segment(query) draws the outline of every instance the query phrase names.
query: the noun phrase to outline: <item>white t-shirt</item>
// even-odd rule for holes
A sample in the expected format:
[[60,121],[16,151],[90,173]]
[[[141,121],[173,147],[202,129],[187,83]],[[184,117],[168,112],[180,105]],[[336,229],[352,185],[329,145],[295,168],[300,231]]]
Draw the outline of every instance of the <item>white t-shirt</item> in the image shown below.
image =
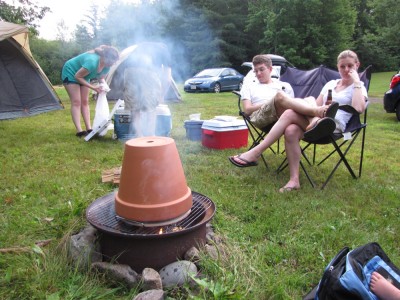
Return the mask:
[[[335,91],[335,87],[336,87],[340,79],[335,79],[337,80],[332,80],[326,83],[321,92],[323,96],[323,104],[325,104],[329,88],[332,90],[332,97],[333,101],[337,102],[341,105],[352,105],[352,97],[354,88],[354,84],[350,85],[345,89],[338,92]],[[343,132],[345,128],[347,123],[353,115],[342,110],[338,110],[338,111],[335,117],[336,126],[339,131]],[[368,95],[365,87],[363,82],[361,82],[361,87],[363,96],[367,99]]]
[[250,100],[253,105],[266,102],[274,98],[276,94],[279,90],[283,90],[283,86],[285,91],[289,96],[293,97],[294,93],[292,88],[290,84],[276,79],[272,79],[272,83],[267,84],[263,84],[258,82],[248,82],[250,81],[244,83],[240,92],[241,94],[241,99],[245,99]]

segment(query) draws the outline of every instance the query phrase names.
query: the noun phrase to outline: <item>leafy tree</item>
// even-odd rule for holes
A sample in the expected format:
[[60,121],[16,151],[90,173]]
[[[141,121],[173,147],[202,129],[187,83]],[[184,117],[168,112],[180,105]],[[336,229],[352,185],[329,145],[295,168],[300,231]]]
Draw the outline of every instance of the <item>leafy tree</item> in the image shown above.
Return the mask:
[[335,65],[334,59],[338,53],[344,49],[351,47],[356,15],[354,11],[347,0],[267,0],[265,1],[251,1],[249,9],[250,13],[247,29],[248,32],[261,31],[260,44],[262,52],[269,53],[279,54],[284,56],[298,67],[308,68],[316,65],[323,64],[331,67]]
[[50,7],[39,7],[35,1],[27,0],[19,0],[16,2],[20,5],[15,6],[7,4],[4,0],[0,0],[0,20],[18,24],[28,25],[33,34],[38,35],[37,27],[38,27],[37,21],[42,19],[46,13],[50,11]]
[[56,39],[62,41],[67,41],[67,38],[66,33],[68,30],[67,24],[66,26],[64,19],[63,21],[63,19],[59,21],[57,25],[57,32]]
[[373,33],[363,37],[362,41],[363,41],[366,49],[369,45],[371,63],[377,68],[381,70],[395,70],[399,68],[400,62],[400,55],[398,50],[400,43],[400,38],[399,34],[400,26],[399,22],[400,8],[397,1],[393,0],[384,0],[386,1],[373,0],[373,12],[372,17],[375,24],[376,34]]

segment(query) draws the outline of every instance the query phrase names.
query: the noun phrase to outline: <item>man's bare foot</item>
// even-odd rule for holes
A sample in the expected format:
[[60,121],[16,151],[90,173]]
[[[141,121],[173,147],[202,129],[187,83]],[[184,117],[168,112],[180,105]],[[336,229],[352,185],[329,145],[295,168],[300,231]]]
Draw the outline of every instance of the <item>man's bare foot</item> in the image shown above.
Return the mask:
[[398,289],[381,275],[377,272],[373,272],[371,276],[370,287],[371,290],[379,299],[384,300],[400,300],[400,290]]

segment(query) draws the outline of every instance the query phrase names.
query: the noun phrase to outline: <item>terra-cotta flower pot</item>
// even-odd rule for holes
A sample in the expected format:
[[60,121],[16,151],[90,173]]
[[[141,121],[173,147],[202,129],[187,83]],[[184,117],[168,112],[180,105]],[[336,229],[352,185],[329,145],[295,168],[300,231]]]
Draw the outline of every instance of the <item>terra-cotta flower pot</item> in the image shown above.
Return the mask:
[[192,195],[191,190],[187,185],[182,165],[174,140],[167,137],[144,137],[128,140],[125,144],[124,154],[120,178],[119,189],[115,197],[115,208],[116,214],[126,220],[130,220],[136,222],[148,223],[167,222],[182,218],[187,215],[192,206]]

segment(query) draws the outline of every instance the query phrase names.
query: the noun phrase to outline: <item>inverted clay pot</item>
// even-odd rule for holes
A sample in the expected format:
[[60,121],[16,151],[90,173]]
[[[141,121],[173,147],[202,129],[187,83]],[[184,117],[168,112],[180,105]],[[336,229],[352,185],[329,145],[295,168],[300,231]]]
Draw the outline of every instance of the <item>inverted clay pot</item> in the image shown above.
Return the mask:
[[145,137],[128,140],[125,144],[123,162],[121,171],[119,189],[115,197],[115,208],[116,214],[126,220],[145,223],[169,222],[173,223],[174,220],[183,218],[190,210],[192,206],[192,194],[190,189],[187,184],[179,155],[174,140],[167,137]]

